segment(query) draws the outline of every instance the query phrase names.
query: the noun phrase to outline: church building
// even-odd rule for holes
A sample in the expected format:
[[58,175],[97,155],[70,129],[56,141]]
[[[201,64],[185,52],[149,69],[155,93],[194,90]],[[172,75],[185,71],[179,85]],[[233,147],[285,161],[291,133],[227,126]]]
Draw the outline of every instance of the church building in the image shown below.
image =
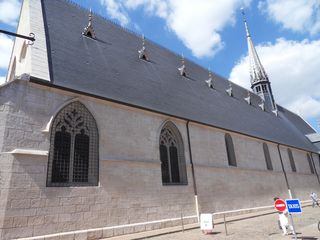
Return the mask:
[[17,33],[23,35],[35,34],[35,42],[19,38],[15,40],[6,81],[0,88],[0,239],[58,239],[98,239],[179,225],[182,214],[184,223],[197,223],[199,214],[272,205],[274,196],[286,199],[290,197],[308,200],[311,191],[319,192],[320,154],[320,135],[298,115],[277,104],[272,92],[271,84],[255,49],[246,21],[245,26],[251,63],[251,92],[145,38],[129,31],[67,0],[23,0]]

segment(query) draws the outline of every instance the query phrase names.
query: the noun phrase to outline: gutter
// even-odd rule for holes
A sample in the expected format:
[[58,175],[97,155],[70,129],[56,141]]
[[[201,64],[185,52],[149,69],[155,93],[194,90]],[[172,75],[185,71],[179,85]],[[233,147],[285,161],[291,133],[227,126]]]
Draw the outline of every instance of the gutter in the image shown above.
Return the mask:
[[286,184],[288,191],[290,199],[292,199],[292,195],[289,183],[287,177],[287,175],[285,171],[282,158],[279,145],[281,144],[277,144],[277,147],[280,159],[282,170],[285,178]]
[[198,201],[197,188],[195,174],[193,160],[192,155],[191,142],[190,138],[189,125],[190,121],[189,119],[186,123],[187,134],[188,142],[189,155],[191,167],[192,175],[193,185],[195,201],[196,212],[198,219],[198,223],[199,221],[199,206]]

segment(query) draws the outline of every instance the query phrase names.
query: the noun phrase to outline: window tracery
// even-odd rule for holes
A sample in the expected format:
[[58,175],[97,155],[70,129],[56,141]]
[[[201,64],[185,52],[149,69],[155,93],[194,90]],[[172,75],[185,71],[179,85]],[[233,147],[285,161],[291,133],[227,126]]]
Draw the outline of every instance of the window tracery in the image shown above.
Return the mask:
[[50,146],[48,170],[48,185],[53,186],[91,185],[97,185],[98,181],[98,133],[96,123],[93,117],[83,104],[79,102],[73,102],[62,109],[53,120],[50,141]]
[[178,130],[173,123],[169,122],[162,128],[160,135],[160,144],[159,148],[160,152],[161,170],[162,174],[162,182],[165,184],[187,184],[186,166],[184,156],[182,139],[180,134]]

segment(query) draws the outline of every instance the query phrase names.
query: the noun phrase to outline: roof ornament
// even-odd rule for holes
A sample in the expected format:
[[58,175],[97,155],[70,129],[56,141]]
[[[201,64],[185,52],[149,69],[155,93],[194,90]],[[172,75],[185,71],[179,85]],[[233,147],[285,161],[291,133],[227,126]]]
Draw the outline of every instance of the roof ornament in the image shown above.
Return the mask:
[[250,106],[251,104],[251,98],[250,91],[248,91],[247,95],[248,96],[243,99],[246,101]]
[[233,95],[232,83],[230,81],[229,83],[229,87],[226,91],[231,98]]
[[279,110],[275,109],[271,111],[276,115],[277,117],[278,115],[278,111]]
[[185,64],[184,55],[182,54],[181,58],[182,66],[178,68],[179,71],[181,76],[186,76],[186,68]]
[[263,110],[261,111],[265,111],[265,104],[263,99],[260,104],[259,103],[259,107]]
[[213,85],[213,81],[212,74],[210,70],[211,69],[208,69],[209,79],[205,80],[206,84],[207,82],[208,87],[214,89]]
[[142,47],[139,51],[138,49],[139,58],[144,60],[148,60],[146,49],[145,44],[145,38],[143,34],[142,37]]
[[93,17],[92,10],[90,9],[89,17],[89,21],[87,26],[85,27],[83,32],[81,33],[85,36],[93,39],[96,39],[96,36],[92,25],[92,21]]

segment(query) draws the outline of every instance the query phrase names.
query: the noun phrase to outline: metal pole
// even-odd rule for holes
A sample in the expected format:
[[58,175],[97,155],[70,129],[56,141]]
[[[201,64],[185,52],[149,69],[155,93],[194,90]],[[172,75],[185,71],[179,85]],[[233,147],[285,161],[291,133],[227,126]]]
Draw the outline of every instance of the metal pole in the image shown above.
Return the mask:
[[184,232],[184,228],[183,215],[182,206],[181,208],[181,222],[182,228],[182,232]]
[[[277,147],[280,159],[281,165],[285,179],[288,190],[290,200],[291,198],[292,200],[292,195],[289,183],[287,178],[286,171],[285,171],[283,162],[281,153],[280,148],[278,143],[277,146]],[[293,219],[291,214],[289,213],[291,223],[294,233],[294,239],[297,240],[296,232],[295,229]]]
[[21,38],[29,40],[33,42],[35,41],[35,37],[34,33],[30,33],[29,36],[27,36],[11,32],[3,30],[0,29],[0,33],[6,34],[12,36]]
[[190,121],[188,120],[186,124],[187,136],[188,141],[189,155],[191,167],[192,176],[194,192],[195,199],[196,211],[198,222],[199,224],[200,220],[199,207],[198,201],[197,186],[196,182],[195,173],[194,167],[192,154],[191,141],[190,136],[189,125]]
[[284,166],[281,153],[280,148],[278,143],[277,146],[277,147],[280,160],[281,164],[281,165],[285,179],[288,191],[290,198],[291,199],[292,199],[292,195],[289,184],[287,177],[286,172],[284,168]]
[[293,230],[294,234],[294,239],[297,240],[297,237],[295,229],[292,215],[289,213],[290,218]]
[[226,219],[225,214],[223,214],[224,220],[224,224],[226,237],[228,234],[227,230]]

